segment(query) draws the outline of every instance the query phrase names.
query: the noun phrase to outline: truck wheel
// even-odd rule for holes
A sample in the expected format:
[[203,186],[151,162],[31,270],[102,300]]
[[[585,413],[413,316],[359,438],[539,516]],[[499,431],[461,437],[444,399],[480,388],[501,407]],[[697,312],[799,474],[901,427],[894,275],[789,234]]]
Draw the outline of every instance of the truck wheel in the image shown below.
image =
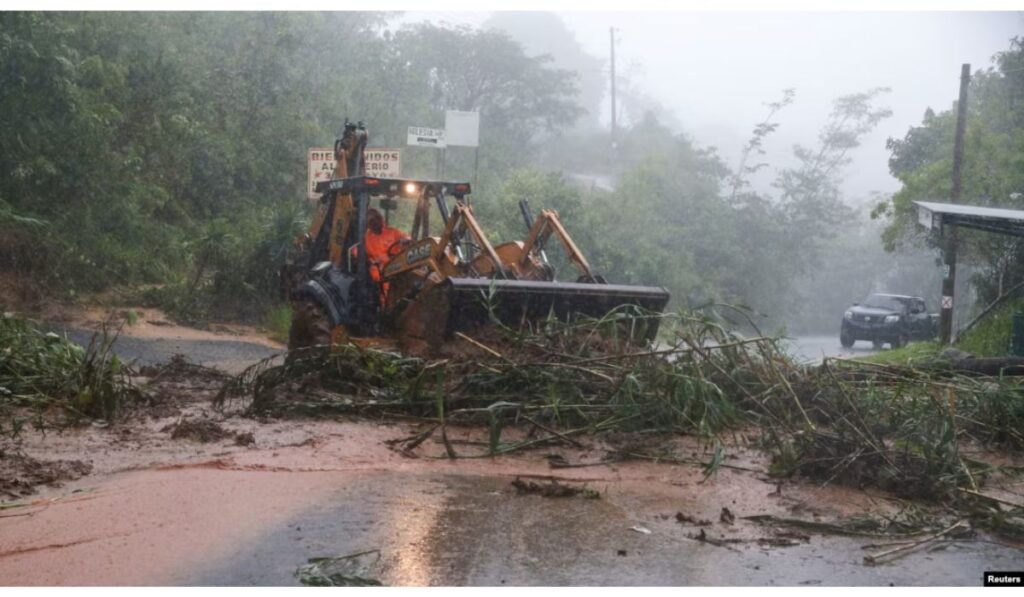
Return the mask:
[[321,305],[309,298],[293,302],[293,316],[289,334],[288,349],[293,350],[305,347],[330,344],[331,338],[331,326],[327,313]]
[[895,340],[891,342],[891,348],[895,349],[900,348],[906,346],[908,342],[908,337],[904,334],[900,334]]
[[854,345],[855,341],[852,336],[845,332],[841,332],[840,337],[840,343],[843,348],[850,348]]

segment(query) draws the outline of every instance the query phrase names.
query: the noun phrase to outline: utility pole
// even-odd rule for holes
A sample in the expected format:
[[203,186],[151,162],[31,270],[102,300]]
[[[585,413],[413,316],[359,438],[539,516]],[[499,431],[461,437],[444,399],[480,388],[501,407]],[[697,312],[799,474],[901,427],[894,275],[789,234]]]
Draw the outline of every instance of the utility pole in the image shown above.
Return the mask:
[[[944,222],[941,229],[945,268],[942,286],[942,307],[940,317],[940,340],[942,344],[949,344],[952,338],[952,332],[957,252],[957,226],[946,226]],[[952,185],[950,199],[953,204],[961,198],[963,146],[965,131],[968,89],[970,78],[970,64],[962,64],[955,134],[952,173]]]
[[612,161],[613,167],[615,162],[615,155],[617,147],[616,128],[616,85],[615,62],[615,28],[611,26],[609,30],[610,36],[610,67],[611,115],[611,139]]

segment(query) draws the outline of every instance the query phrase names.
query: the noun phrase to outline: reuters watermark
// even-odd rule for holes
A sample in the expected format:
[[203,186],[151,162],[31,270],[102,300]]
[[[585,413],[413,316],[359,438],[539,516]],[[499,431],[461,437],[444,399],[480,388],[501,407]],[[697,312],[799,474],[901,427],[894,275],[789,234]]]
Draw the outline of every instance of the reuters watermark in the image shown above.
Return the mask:
[[985,587],[1019,587],[1024,586],[1024,571],[985,571],[983,577],[983,583]]

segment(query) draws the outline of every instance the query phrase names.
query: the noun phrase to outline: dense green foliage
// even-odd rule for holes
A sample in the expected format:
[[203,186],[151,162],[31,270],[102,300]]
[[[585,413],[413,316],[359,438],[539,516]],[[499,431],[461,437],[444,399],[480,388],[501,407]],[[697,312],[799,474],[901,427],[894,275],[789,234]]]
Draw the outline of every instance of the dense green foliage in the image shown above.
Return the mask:
[[977,356],[1004,356],[1010,353],[1011,347],[1012,319],[1015,314],[1024,312],[1024,298],[1008,301],[1001,305],[958,338],[957,344],[959,348]]
[[[573,101],[574,76],[545,66],[545,58],[528,58],[506,34],[421,25],[387,33],[383,15],[354,13],[315,14],[301,13],[5,13],[0,16],[0,180],[0,226],[13,233],[4,234],[2,267],[35,277],[50,276],[51,287],[66,295],[116,284],[158,283],[153,297],[186,318],[220,317],[255,318],[266,310],[276,291],[275,267],[307,221],[309,209],[303,197],[306,147],[330,144],[347,117],[367,121],[376,145],[401,144],[408,124],[439,126],[445,108],[487,112],[481,136],[488,148],[481,165],[503,169],[525,163],[523,148],[538,129],[571,122],[580,111]],[[433,174],[429,150],[406,155],[408,174]]]
[[[712,150],[670,127],[671,119],[659,111],[628,110],[612,155],[607,132],[593,127],[599,96],[593,74],[602,61],[584,55],[567,29],[545,16],[496,19],[483,29],[422,24],[391,27],[389,14],[350,13],[5,13],[0,16],[0,227],[0,269],[47,281],[50,294],[67,295],[114,286],[148,287],[145,296],[186,319],[278,320],[276,269],[311,214],[304,193],[306,148],[331,144],[346,118],[366,122],[373,146],[403,146],[407,125],[442,126],[445,109],[476,110],[482,113],[479,157],[468,148],[450,148],[443,166],[446,177],[474,179],[473,207],[497,243],[524,235],[516,202],[527,196],[534,210],[556,208],[597,271],[612,281],[667,286],[678,305],[718,301],[747,304],[777,324],[800,312],[804,292],[793,281],[816,270],[837,228],[851,218],[839,186],[852,149],[889,111],[878,106],[883,89],[840,97],[816,142],[795,147],[789,166],[775,168],[771,190],[754,190],[747,179],[777,156],[764,156],[763,141],[784,123],[785,110],[799,95],[790,89],[767,109],[733,170]],[[435,177],[440,169],[435,151],[427,148],[405,148],[402,173],[412,177]],[[579,175],[597,174],[613,186],[579,184]],[[532,17],[545,35],[526,35]],[[530,51],[502,30],[520,32]]]
[[[994,67],[975,71],[971,78],[968,96],[960,203],[1024,209],[1024,57],[1024,39],[1014,38],[1008,50],[994,56]],[[884,236],[886,247],[891,250],[906,242],[933,243],[935,238],[921,238],[912,200],[949,201],[952,185],[952,162],[956,115],[956,106],[940,112],[927,110],[920,126],[911,128],[903,139],[890,139],[888,145],[891,150],[890,171],[904,184],[893,198],[876,208],[876,214],[892,217]],[[1024,244],[1017,239],[994,234],[965,231],[961,236],[960,262],[974,264],[981,272],[973,279],[981,304],[988,304],[1004,291],[1024,279]]]

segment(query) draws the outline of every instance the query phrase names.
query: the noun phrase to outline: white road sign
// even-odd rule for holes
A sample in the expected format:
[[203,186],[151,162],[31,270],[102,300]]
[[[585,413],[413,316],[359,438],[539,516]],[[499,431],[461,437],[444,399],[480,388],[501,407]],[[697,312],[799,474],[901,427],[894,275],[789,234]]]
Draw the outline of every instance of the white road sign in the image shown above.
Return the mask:
[[316,183],[332,179],[335,166],[334,152],[333,148],[310,148],[308,151],[308,168],[307,197],[310,199],[318,199],[320,195],[315,192]]
[[446,137],[444,129],[436,129],[424,127],[417,127],[409,126],[407,134],[407,145],[420,146],[425,146],[438,148],[442,148],[446,147]]
[[953,296],[942,296],[941,303],[943,309],[953,309]]
[[926,228],[931,229],[933,225],[933,215],[932,211],[926,208],[921,206],[917,206],[918,214],[918,218],[919,224]]
[[445,128],[447,146],[456,146],[477,147],[479,139],[479,112],[451,111],[446,111]]
[[384,178],[399,178],[401,175],[401,150],[397,148],[368,148],[364,151],[365,167],[365,172],[367,176],[372,176]]
[[[397,178],[401,177],[401,148],[366,148],[364,152],[365,172],[368,176]],[[320,198],[315,190],[317,182],[331,180],[336,166],[333,148],[310,148],[308,152],[308,167],[307,196],[311,199]]]

